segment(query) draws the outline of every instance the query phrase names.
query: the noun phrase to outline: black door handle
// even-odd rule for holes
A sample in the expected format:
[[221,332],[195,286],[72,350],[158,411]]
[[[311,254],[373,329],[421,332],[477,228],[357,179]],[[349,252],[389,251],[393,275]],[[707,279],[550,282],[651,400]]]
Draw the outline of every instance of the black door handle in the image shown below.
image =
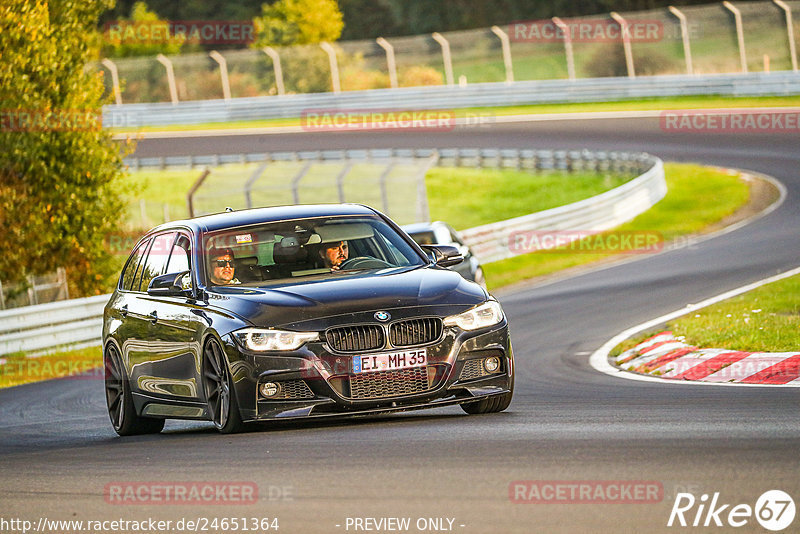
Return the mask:
[[157,313],[155,310],[148,315],[151,321],[150,322],[155,325],[157,323],[158,319]]
[[120,313],[123,318],[127,317],[128,313],[128,305],[126,304],[120,308]]

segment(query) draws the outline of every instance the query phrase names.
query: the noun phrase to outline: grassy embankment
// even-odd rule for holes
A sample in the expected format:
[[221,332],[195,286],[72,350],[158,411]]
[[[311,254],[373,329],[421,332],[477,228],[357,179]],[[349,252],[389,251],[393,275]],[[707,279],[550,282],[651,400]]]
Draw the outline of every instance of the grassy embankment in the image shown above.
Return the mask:
[[[677,336],[684,336],[686,343],[703,348],[722,348],[752,352],[790,352],[800,350],[800,276],[794,276],[767,285],[713,305],[672,321],[657,331],[670,330]],[[611,354],[619,354],[658,332],[654,330],[638,335],[624,342],[613,350]]]

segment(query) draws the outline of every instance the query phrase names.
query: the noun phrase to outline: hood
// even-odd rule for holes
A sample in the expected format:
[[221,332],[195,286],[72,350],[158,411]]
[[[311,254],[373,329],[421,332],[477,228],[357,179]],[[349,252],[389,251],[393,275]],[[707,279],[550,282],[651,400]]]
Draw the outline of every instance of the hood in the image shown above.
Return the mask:
[[423,267],[399,271],[395,269],[381,272],[369,271],[350,274],[335,274],[329,277],[283,285],[256,287],[234,286],[216,287],[209,291],[212,305],[217,305],[224,298],[222,307],[257,326],[276,327],[332,316],[356,314],[362,312],[424,306],[452,306],[463,309],[482,303],[487,299],[487,295],[481,287],[464,279],[457,273],[450,270],[432,267]]

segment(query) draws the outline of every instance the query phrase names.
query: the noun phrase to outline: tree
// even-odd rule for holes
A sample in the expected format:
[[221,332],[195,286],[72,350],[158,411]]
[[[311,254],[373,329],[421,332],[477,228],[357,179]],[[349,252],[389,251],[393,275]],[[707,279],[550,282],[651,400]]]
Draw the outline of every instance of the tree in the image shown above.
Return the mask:
[[[148,10],[147,4],[143,1],[137,1],[131,9],[130,18],[106,23],[104,27],[104,55],[109,57],[154,56],[160,53],[167,55],[179,54],[186,37],[182,35],[176,36],[169,36],[169,23],[159,18],[156,13]],[[140,27],[148,30],[144,35],[154,35],[156,39],[141,39],[135,30]]]
[[271,5],[262,5],[262,17],[255,17],[254,22],[256,39],[253,47],[274,46],[282,46],[304,44],[316,44],[324,41],[331,42],[338,40],[341,35],[343,27],[343,18],[336,0],[279,0]]
[[118,224],[124,207],[120,197],[122,161],[121,148],[101,126],[100,112],[103,101],[102,73],[83,70],[88,61],[96,58],[98,39],[96,25],[100,12],[108,8],[111,0],[99,2],[76,2],[69,0],[5,0],[0,8],[0,195],[0,279],[12,283],[23,281],[26,275],[48,273],[62,266],[67,269],[72,295],[100,293],[114,270],[113,261],[104,244]]

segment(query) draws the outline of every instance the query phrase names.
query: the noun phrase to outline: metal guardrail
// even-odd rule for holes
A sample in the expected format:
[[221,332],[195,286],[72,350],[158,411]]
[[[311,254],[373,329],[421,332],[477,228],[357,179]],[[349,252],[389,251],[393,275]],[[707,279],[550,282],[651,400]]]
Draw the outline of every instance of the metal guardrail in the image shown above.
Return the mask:
[[512,257],[520,253],[512,251],[512,239],[525,232],[542,231],[565,231],[598,232],[610,229],[630,220],[647,210],[664,197],[667,191],[663,163],[660,159],[646,155],[641,155],[640,161],[649,165],[649,169],[637,178],[614,189],[586,200],[532,214],[469,229],[461,232],[463,238],[481,262],[488,263]]
[[464,87],[436,86],[327,93],[303,94],[179,102],[111,105],[103,107],[103,126],[108,127],[160,126],[300,117],[305,110],[370,110],[447,109],[471,107],[489,107],[552,103],[574,103],[664,97],[704,95],[747,96],[784,96],[800,94],[800,73],[791,71],[767,73],[691,75],[668,75],[630,78],[626,77],[489,83],[470,84]]
[[[638,177],[603,194],[568,205],[463,231],[465,241],[483,262],[496,261],[513,255],[508,246],[510,234],[530,230],[598,230],[607,229],[633,218],[653,205],[666,194],[663,164],[660,159],[646,154],[615,153],[580,151],[517,149],[461,149],[394,150],[389,152],[420,158],[429,158],[440,166],[450,166],[578,171],[618,172]],[[0,355],[22,351],[35,353],[66,346],[87,346],[100,344],[103,309],[111,295],[97,296],[0,311]],[[231,161],[241,161],[241,156],[235,156]]]
[[91,297],[61,301],[0,311],[0,355],[22,352],[35,352],[63,346],[77,347],[99,344],[99,338],[102,327],[103,310],[111,295],[100,295]]

